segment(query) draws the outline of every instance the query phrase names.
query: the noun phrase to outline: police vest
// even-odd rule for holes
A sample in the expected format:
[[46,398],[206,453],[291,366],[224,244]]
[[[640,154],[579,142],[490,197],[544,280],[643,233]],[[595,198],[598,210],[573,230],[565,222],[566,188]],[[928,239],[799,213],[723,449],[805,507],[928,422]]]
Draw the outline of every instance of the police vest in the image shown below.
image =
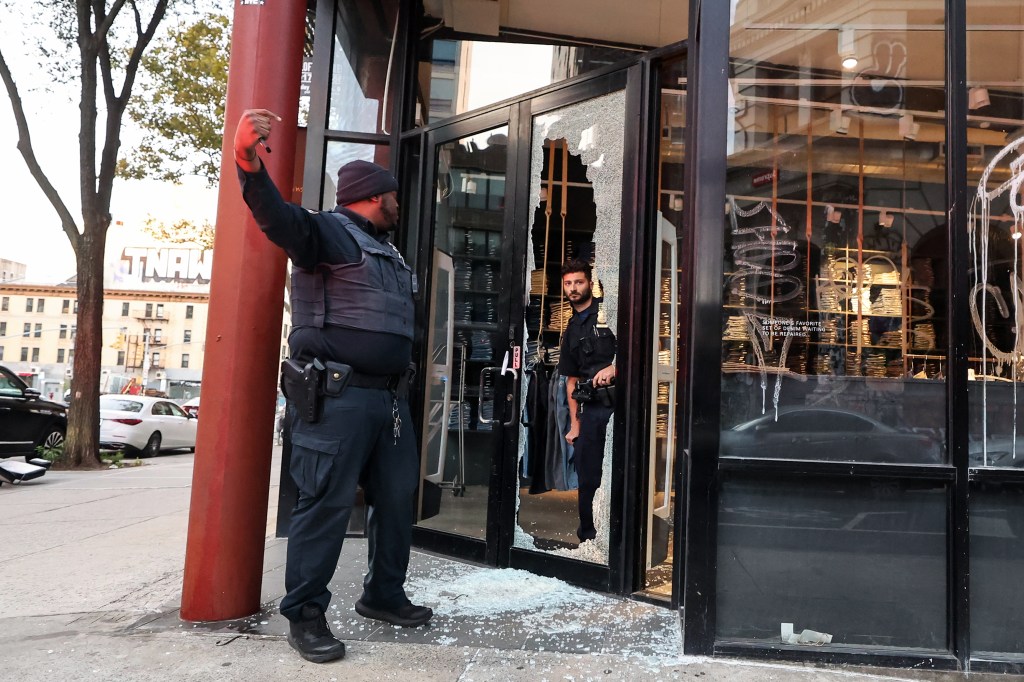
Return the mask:
[[360,262],[344,264],[320,264],[312,271],[294,268],[292,275],[291,305],[293,325],[322,328],[326,325],[367,331],[388,333],[403,336],[411,340],[414,332],[414,318],[411,271],[393,244],[379,242],[346,217],[336,213],[331,213],[353,237],[363,252]]

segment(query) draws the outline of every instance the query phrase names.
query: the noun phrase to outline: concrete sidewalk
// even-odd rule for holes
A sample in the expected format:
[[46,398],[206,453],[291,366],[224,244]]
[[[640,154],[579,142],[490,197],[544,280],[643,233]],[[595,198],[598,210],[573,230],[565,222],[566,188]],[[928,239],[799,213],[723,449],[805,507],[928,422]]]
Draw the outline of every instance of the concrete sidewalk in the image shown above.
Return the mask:
[[[430,627],[408,630],[362,619],[353,610],[365,568],[365,540],[348,540],[332,588],[334,597],[329,617],[334,633],[347,642],[348,656],[342,661],[318,666],[301,660],[285,642],[286,621],[275,610],[282,593],[286,541],[273,538],[279,448],[275,448],[263,585],[263,609],[253,617],[232,622],[191,624],[178,619],[193,455],[162,456],[138,468],[83,473],[54,472],[20,487],[0,487],[0,571],[5,589],[0,590],[0,679],[7,680],[642,680],[942,680],[965,679],[963,674],[877,669],[827,668],[681,656],[678,615],[667,609],[587,591],[521,571],[489,569],[414,551],[408,588],[415,599],[436,609]],[[997,676],[972,674],[970,680]]]

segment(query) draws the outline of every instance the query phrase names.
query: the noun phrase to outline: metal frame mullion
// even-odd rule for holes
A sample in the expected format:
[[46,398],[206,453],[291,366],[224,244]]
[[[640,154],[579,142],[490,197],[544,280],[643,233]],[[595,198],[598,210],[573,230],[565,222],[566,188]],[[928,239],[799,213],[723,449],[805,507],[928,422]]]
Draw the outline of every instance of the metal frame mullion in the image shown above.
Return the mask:
[[690,0],[687,102],[686,163],[683,189],[687,198],[685,219],[692,232],[694,252],[703,256],[695,260],[691,280],[691,314],[689,358],[691,372],[685,404],[690,408],[687,491],[688,506],[683,603],[683,645],[685,654],[710,655],[713,651],[715,628],[716,545],[718,489],[717,471],[721,391],[721,313],[724,239],[723,218],[726,184],[727,101],[729,56],[730,2]]
[[333,40],[335,29],[336,5],[337,0],[317,0],[315,20],[310,108],[307,124],[306,150],[304,163],[302,203],[304,208],[319,210],[323,192],[326,143],[325,138],[325,131],[330,88],[331,65],[333,57]]
[[949,294],[947,300],[949,374],[947,386],[947,447],[957,474],[951,492],[950,520],[949,643],[963,670],[969,669],[970,647],[970,592],[968,507],[969,503],[968,450],[968,341],[972,333],[968,304],[968,270],[970,263],[968,248],[967,219],[969,200],[967,176],[967,125],[968,97],[966,81],[966,0],[946,0],[945,65],[946,101],[945,136],[948,153],[946,166],[948,263]]

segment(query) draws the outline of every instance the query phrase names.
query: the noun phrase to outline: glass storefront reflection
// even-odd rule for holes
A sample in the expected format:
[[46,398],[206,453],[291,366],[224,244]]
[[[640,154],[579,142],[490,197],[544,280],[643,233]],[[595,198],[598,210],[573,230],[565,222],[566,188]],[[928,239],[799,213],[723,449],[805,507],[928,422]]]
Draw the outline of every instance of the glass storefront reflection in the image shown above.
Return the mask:
[[333,52],[327,128],[367,133],[386,132],[390,103],[394,98],[394,92],[388,92],[389,72],[393,55],[392,47],[398,10],[398,0],[355,0],[337,4],[338,15]]
[[443,39],[428,39],[422,44],[418,86],[417,126],[432,123],[526,93],[560,81],[610,65],[636,55],[635,51],[609,47],[541,44],[533,41],[520,42],[514,37],[502,42]]
[[508,128],[503,127],[440,145],[436,151],[436,200],[434,208],[434,241],[427,341],[429,349],[421,444],[421,478],[418,525],[478,539],[486,539],[490,466],[499,448],[494,428],[495,378],[489,370],[499,361],[498,350],[507,347],[507,335],[500,332],[498,302],[501,280],[506,187],[505,178],[508,153]]
[[1024,566],[1024,488],[1019,485],[978,482],[972,488],[970,510],[971,527],[970,534],[971,644],[976,657],[988,657],[984,654],[1004,656],[1008,654],[1024,655],[1024,594],[1011,586],[1010,576],[1015,576]]
[[570,419],[565,377],[558,374],[559,354],[573,308],[561,285],[561,265],[570,257],[591,263],[595,299],[600,298],[597,325],[615,331],[617,315],[625,95],[620,91],[534,117],[530,187],[532,225],[528,237],[528,269],[523,276],[524,290],[528,292],[524,336],[527,360],[522,395],[523,424],[520,431],[520,490],[514,546],[607,564],[613,425],[607,424],[600,486],[591,505],[598,536],[591,541],[580,543],[579,475],[572,446],[565,441]]
[[756,640],[777,646],[823,644],[824,640],[793,642],[787,635],[808,631],[830,635],[831,646],[847,646],[946,649],[946,489],[940,484],[926,481],[907,483],[878,479],[833,481],[807,478],[796,482],[735,479],[723,484],[719,500],[717,618],[718,641]]
[[972,199],[968,230],[973,261],[969,276],[970,294],[969,299],[973,333],[969,348],[970,466],[1016,468],[1024,465],[1024,403],[1018,405],[1017,393],[1024,376],[1024,305],[1021,292],[1024,216],[1020,191],[1024,176],[1019,157],[1024,149],[1024,80],[1021,73],[1024,31],[1020,19],[1024,9],[1024,2],[995,2],[991,0],[968,0],[967,58],[969,95],[967,138],[968,146],[968,192]]
[[[799,10],[799,21],[778,23],[782,9],[799,3],[738,1],[731,36],[730,120],[724,271],[722,406],[723,454],[762,457],[944,463],[947,237],[945,206],[943,2],[935,0],[906,13],[830,0]],[[813,409],[830,409],[857,438],[841,449],[800,425]]]

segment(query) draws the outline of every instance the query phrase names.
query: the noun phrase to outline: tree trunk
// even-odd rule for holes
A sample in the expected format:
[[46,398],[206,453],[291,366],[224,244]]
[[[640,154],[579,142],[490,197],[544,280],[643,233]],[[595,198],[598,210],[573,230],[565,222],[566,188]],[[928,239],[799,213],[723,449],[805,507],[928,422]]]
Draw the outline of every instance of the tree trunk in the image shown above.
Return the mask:
[[102,346],[103,278],[106,229],[109,220],[86,213],[85,229],[76,254],[77,266],[77,291],[78,305],[71,406],[69,412],[67,440],[62,462],[71,468],[98,468],[102,466],[99,457],[99,404],[98,388],[100,379]]

